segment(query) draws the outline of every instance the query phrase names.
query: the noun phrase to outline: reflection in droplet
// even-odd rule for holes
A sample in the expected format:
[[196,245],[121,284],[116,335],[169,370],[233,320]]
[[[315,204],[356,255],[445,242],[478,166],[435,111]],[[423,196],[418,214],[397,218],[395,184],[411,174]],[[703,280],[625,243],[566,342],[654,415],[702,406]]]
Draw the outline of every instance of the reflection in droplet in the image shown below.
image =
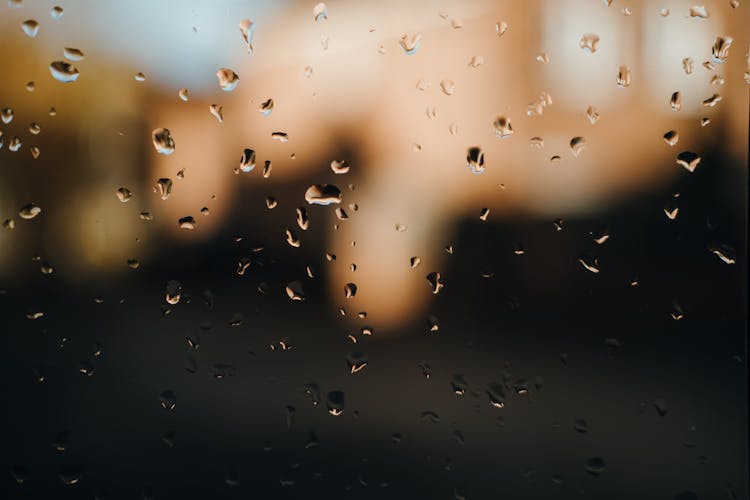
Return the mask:
[[336,204],[340,203],[342,199],[341,192],[336,186],[327,184],[315,184],[317,185],[312,185],[305,191],[305,199],[309,204],[326,205]]
[[408,55],[413,55],[418,51],[421,37],[421,33],[407,33],[409,34],[404,34],[399,38],[399,43],[404,51]]
[[175,143],[170,134],[169,129],[163,128],[157,128],[152,131],[152,141],[155,149],[158,154],[171,155],[175,149]]
[[470,147],[467,151],[467,157],[466,157],[468,165],[472,173],[476,174],[480,174],[484,172],[484,154],[481,148],[477,147]]
[[70,83],[76,81],[79,76],[79,72],[77,68],[65,61],[55,61],[50,64],[49,69],[52,76],[57,80],[64,83]]
[[33,39],[38,34],[39,28],[39,23],[33,19],[29,19],[22,22],[21,27],[25,34]]

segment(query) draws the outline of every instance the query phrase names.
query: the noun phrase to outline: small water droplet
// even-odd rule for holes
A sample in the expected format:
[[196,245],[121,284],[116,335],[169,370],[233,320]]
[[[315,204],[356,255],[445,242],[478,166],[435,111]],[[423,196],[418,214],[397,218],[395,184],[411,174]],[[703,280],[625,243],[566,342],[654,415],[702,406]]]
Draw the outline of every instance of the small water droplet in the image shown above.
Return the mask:
[[242,19],[239,24],[239,28],[244,42],[247,48],[248,52],[252,54],[253,52],[252,38],[254,33],[255,25],[250,19]]
[[506,393],[504,384],[497,382],[492,382],[487,385],[486,390],[490,403],[493,407],[498,408],[503,408],[505,405]]
[[78,69],[69,63],[64,61],[55,61],[50,64],[49,69],[52,76],[57,80],[64,83],[69,83],[74,82],[78,79],[79,75]]
[[176,405],[176,396],[174,392],[170,390],[165,390],[160,394],[159,398],[161,407],[168,412],[173,413]]
[[317,23],[322,20],[326,20],[328,17],[328,13],[327,6],[324,2],[320,2],[313,7],[313,13],[314,19]]
[[698,5],[690,7],[689,12],[690,17],[696,17],[701,19],[705,19],[709,18],[709,14],[707,8],[702,5]]
[[506,21],[499,21],[495,23],[495,30],[498,37],[502,37],[505,33],[509,27]]
[[585,148],[587,144],[584,137],[577,136],[571,139],[569,145],[573,156],[578,157]]
[[454,94],[456,90],[455,82],[452,80],[445,79],[447,80],[442,80],[440,83],[441,90],[442,90],[444,94],[449,96]]
[[181,298],[182,292],[182,286],[180,282],[176,280],[171,280],[167,282],[165,289],[165,300],[168,304],[173,305],[178,304]]
[[124,203],[128,202],[132,198],[132,194],[130,190],[124,187],[120,187],[116,192],[116,195],[119,201]]
[[300,281],[295,280],[287,284],[285,288],[287,295],[292,301],[304,301],[306,298],[302,285]]
[[481,148],[477,147],[470,147],[467,151],[467,156],[466,158],[468,166],[470,170],[473,174],[479,174],[483,173],[485,169],[484,164],[484,153]]
[[733,247],[725,244],[717,244],[709,247],[709,251],[715,255],[723,262],[728,265],[734,265],[736,262],[736,253]]
[[169,129],[163,128],[157,128],[152,131],[152,141],[155,149],[158,154],[171,155],[175,149],[175,143],[170,134]]
[[673,130],[670,130],[664,134],[663,137],[666,143],[670,146],[674,146],[678,143],[679,139],[679,135],[677,131]]
[[218,104],[210,104],[209,109],[210,113],[217,119],[219,123],[223,123],[223,106],[222,106]]
[[54,6],[50,11],[50,15],[53,19],[58,20],[62,17],[64,13],[64,9],[62,7],[58,6]]
[[25,34],[33,39],[38,34],[39,28],[39,23],[33,19],[29,19],[22,22],[21,27]]
[[402,35],[399,40],[399,44],[407,55],[413,55],[418,51],[420,43],[421,37],[421,33],[408,33]]
[[154,188],[154,192],[158,193],[162,200],[167,200],[171,194],[173,183],[171,179],[167,178],[158,179]]
[[179,89],[178,94],[179,98],[184,102],[187,102],[189,99],[189,90],[184,87]]
[[599,261],[595,256],[588,254],[579,257],[578,261],[585,269],[594,274],[600,273]]
[[585,468],[586,472],[594,476],[598,476],[603,473],[606,469],[606,463],[604,459],[600,457],[593,457],[587,460]]
[[14,113],[13,109],[9,108],[3,108],[0,112],[0,118],[4,124],[8,124],[12,121],[14,117]]
[[425,423],[429,422],[430,423],[436,424],[440,422],[440,416],[436,412],[428,410],[420,412],[420,422]]
[[502,116],[498,116],[493,123],[495,134],[496,137],[505,139],[510,137],[513,133],[513,131],[510,120],[506,117]]
[[18,214],[22,219],[29,220],[34,218],[40,214],[42,210],[40,207],[32,203],[28,203],[30,204],[25,205],[19,209]]
[[364,353],[360,352],[351,352],[346,355],[345,359],[351,374],[359,372],[367,366],[368,362],[368,357]]
[[440,272],[431,272],[425,277],[432,290],[432,294],[437,294],[441,291],[444,286]]
[[722,100],[722,96],[719,94],[713,94],[713,95],[705,99],[702,103],[704,106],[709,107],[714,107]]
[[186,216],[179,219],[178,222],[180,229],[188,230],[192,230],[195,229],[196,223],[194,217],[190,216]]
[[134,75],[134,80],[138,82],[144,82],[146,79],[145,73],[139,72]]
[[542,52],[536,55],[536,61],[540,62],[545,65],[548,64],[550,59],[548,54],[546,52]]
[[473,55],[471,59],[468,64],[469,67],[476,68],[481,66],[484,65],[485,61],[483,56],[479,55]]
[[349,172],[350,166],[346,160],[333,160],[330,164],[332,171],[336,174],[345,174]]
[[411,268],[415,268],[419,266],[422,260],[421,257],[417,256],[414,256],[410,258],[410,264]]
[[274,103],[273,99],[268,98],[266,101],[262,102],[257,111],[262,112],[263,116],[269,116],[274,107]]
[[681,94],[678,90],[671,95],[670,100],[670,105],[672,109],[672,110],[679,111],[681,108]]
[[587,51],[592,54],[596,52],[600,39],[599,35],[592,33],[584,33],[579,42],[579,47],[582,49]]
[[659,10],[659,12],[660,16],[665,17],[669,16],[670,12],[671,11],[667,8],[663,8]]
[[246,173],[251,171],[255,168],[256,162],[256,154],[254,150],[246,147],[243,151],[240,161],[240,170]]
[[329,392],[326,397],[326,403],[328,411],[331,415],[338,416],[342,414],[344,410],[345,396],[343,391],[338,390],[334,390]]
[[619,68],[616,83],[618,87],[623,88],[629,87],[631,83],[631,70],[629,66],[625,65],[621,65]]
[[336,186],[327,184],[316,184],[310,186],[305,193],[305,199],[308,204],[326,205],[337,204],[341,202],[342,198],[341,191]]
[[694,65],[693,59],[689,57],[682,59],[683,72],[684,71],[686,75],[689,75],[693,73]]
[[679,153],[676,159],[676,163],[692,173],[696,169],[702,158],[695,153],[690,151],[684,151]]
[[74,62],[81,61],[85,59],[85,55],[80,49],[69,47],[64,47],[63,52],[65,58],[69,60]]

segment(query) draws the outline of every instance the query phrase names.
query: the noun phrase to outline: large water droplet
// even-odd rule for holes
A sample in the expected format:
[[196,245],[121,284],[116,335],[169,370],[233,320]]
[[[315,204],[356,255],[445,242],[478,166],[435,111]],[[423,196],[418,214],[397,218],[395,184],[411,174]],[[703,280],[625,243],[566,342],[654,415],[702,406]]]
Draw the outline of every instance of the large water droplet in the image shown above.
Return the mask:
[[239,76],[232,70],[228,68],[220,68],[216,74],[220,87],[223,91],[227,92],[231,91],[235,89],[239,83]]
[[316,184],[310,186],[305,193],[305,199],[309,204],[326,205],[337,204],[341,202],[342,198],[341,191],[336,186],[327,184]]
[[152,142],[157,153],[167,155],[171,155],[175,149],[175,143],[170,134],[169,129],[163,128],[157,128],[152,131]]
[[33,19],[29,19],[22,22],[21,27],[25,34],[33,39],[38,34],[39,28],[39,23]]
[[327,4],[320,2],[313,7],[313,15],[316,22],[327,19],[328,15]]
[[79,73],[78,69],[69,63],[64,61],[55,61],[50,64],[49,69],[52,76],[57,80],[64,83],[68,83],[76,81],[79,77]]

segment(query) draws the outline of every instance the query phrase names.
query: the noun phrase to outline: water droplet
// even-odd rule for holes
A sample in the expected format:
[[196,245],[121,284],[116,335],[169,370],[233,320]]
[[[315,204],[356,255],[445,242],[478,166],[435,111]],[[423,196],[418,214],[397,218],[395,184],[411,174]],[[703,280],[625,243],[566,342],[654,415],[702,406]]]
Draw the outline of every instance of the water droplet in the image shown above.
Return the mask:
[[240,170],[246,173],[251,171],[255,168],[256,162],[256,154],[254,150],[246,147],[243,151],[240,162]]
[[678,90],[671,95],[670,101],[670,105],[672,109],[672,110],[679,111],[681,108],[681,94]]
[[345,298],[349,299],[355,296],[357,291],[357,287],[355,283],[347,283],[344,288]]
[[722,100],[722,96],[718,94],[713,94],[713,95],[705,99],[702,103],[704,106],[709,107],[714,107]]
[[142,212],[139,214],[139,218],[144,221],[149,221],[153,219],[153,215],[149,212]]
[[604,459],[600,457],[592,457],[586,462],[586,466],[585,468],[588,473],[595,476],[598,476],[603,473],[606,469],[606,463]]
[[663,417],[668,414],[669,410],[666,400],[663,398],[658,398],[653,401],[654,408],[657,410],[658,415]]
[[505,405],[506,393],[504,384],[497,382],[492,382],[487,385],[486,390],[489,400],[490,404],[494,407],[499,408],[503,408]]
[[430,272],[426,277],[427,282],[431,287],[433,295],[440,292],[444,286],[444,284],[441,280],[441,274],[438,272]]
[[425,423],[429,422],[430,423],[436,424],[440,422],[440,416],[436,412],[428,410],[420,412],[420,422]]
[[62,17],[64,13],[64,9],[62,7],[58,6],[54,6],[50,11],[50,15],[53,19],[58,20]]
[[221,123],[223,122],[223,108],[221,105],[217,104],[211,104],[209,108],[210,113]]
[[364,353],[360,352],[351,352],[346,355],[345,359],[348,366],[351,374],[357,373],[362,370],[367,366],[368,362],[368,357]]
[[469,67],[476,68],[481,66],[484,65],[485,61],[483,56],[479,55],[474,55],[471,59],[469,63],[468,62]]
[[273,99],[268,98],[266,101],[262,102],[258,109],[258,111],[262,113],[265,116],[271,115],[270,114],[274,107],[274,103]]
[[327,184],[316,184],[310,186],[305,193],[305,199],[308,204],[327,205],[336,204],[340,203],[342,199],[341,192],[336,186]]
[[22,219],[29,220],[34,218],[40,214],[42,210],[40,207],[32,203],[28,203],[30,204],[25,205],[19,209],[18,214]]
[[689,12],[690,17],[695,17],[703,19],[706,19],[710,16],[705,6],[699,6],[697,5],[690,7]]
[[190,216],[186,216],[178,219],[178,224],[181,229],[187,230],[191,230],[195,229],[196,223],[194,217]]
[[4,124],[8,124],[13,120],[14,116],[14,111],[10,108],[3,108],[0,112],[0,118]]
[[265,160],[262,175],[265,178],[269,178],[272,170],[272,162],[269,160]]
[[171,155],[175,149],[175,143],[170,134],[169,129],[163,128],[157,128],[152,131],[152,141],[155,149],[158,154]]
[[[299,248],[301,246],[301,242],[296,234],[292,228],[285,229],[286,240],[289,245],[295,248]],[[268,208],[273,208],[275,205],[275,200],[272,200],[273,206],[269,206]],[[268,200],[267,203],[268,206]]]
[[129,201],[132,197],[132,194],[130,190],[124,187],[120,187],[116,192],[116,195],[119,201],[124,203]]
[[679,139],[679,133],[674,130],[670,130],[664,134],[663,137],[666,143],[670,146],[674,146],[678,143]]
[[220,88],[224,91],[227,92],[231,91],[235,89],[239,83],[239,77],[233,70],[226,68],[220,68],[216,73]]
[[303,73],[305,77],[306,78],[310,78],[313,74],[313,68],[310,66],[305,66],[304,70],[303,68]]
[[536,55],[536,61],[540,62],[545,65],[549,63],[549,55],[545,52],[543,52]]
[[720,244],[716,245],[709,246],[709,251],[715,255],[723,262],[728,265],[734,265],[736,262],[736,253],[733,247],[725,244]]
[[420,43],[421,35],[420,33],[410,33],[406,34],[402,34],[399,40],[399,44],[407,55],[413,55],[418,51]]
[[81,468],[73,466],[66,466],[59,472],[58,476],[63,483],[68,486],[72,486],[78,483],[83,476],[83,471]]
[[585,269],[594,274],[600,273],[599,263],[598,259],[592,255],[588,254],[579,258],[578,261]]
[[158,179],[154,188],[154,192],[158,193],[162,200],[167,200],[171,194],[173,183],[171,179],[167,178]]
[[683,72],[684,71],[686,75],[689,75],[693,73],[693,59],[689,57],[682,59]]
[[669,15],[670,11],[668,8],[663,8],[659,10],[659,14],[663,17],[667,17]]
[[507,30],[509,26],[508,26],[507,22],[503,21],[499,21],[495,23],[495,30],[498,37],[502,37],[503,35]]
[[178,94],[179,98],[184,102],[187,102],[189,99],[189,91],[188,89],[183,87],[179,89]]
[[422,258],[418,256],[414,256],[410,258],[410,264],[411,268],[415,268],[419,266],[421,262]]
[[69,47],[65,47],[63,50],[64,57],[69,60],[74,62],[81,61],[85,59],[85,55],[80,49]]
[[322,20],[326,20],[328,18],[328,14],[327,5],[322,2],[317,4],[313,8],[313,13],[314,19],[317,23]]
[[579,47],[584,50],[586,50],[590,53],[595,53],[598,47],[599,42],[600,38],[597,34],[591,33],[584,33],[579,42]]
[[138,82],[144,82],[146,79],[145,73],[139,72],[134,75],[134,80]]
[[29,19],[22,22],[21,27],[25,34],[33,39],[38,34],[39,28],[39,23],[33,19]]
[[577,136],[571,139],[569,145],[573,156],[578,157],[583,150],[586,146],[586,141],[584,137]]
[[165,410],[173,414],[176,404],[176,396],[174,392],[170,390],[165,390],[159,395],[160,403],[161,407]]
[[344,410],[345,396],[343,391],[338,390],[334,390],[329,392],[326,397],[326,403],[328,411],[331,415],[338,416],[342,414]]
[[288,142],[288,134],[284,132],[276,131],[277,132],[272,132],[271,137],[274,141],[275,140],[282,142]]
[[485,221],[486,221],[490,213],[490,209],[488,208],[482,208],[480,212],[480,217],[479,215],[480,220]]
[[631,83],[631,70],[629,66],[625,65],[621,65],[619,68],[616,83],[618,87],[623,88],[629,87]]
[[468,165],[472,173],[477,174],[483,173],[485,169],[484,164],[484,154],[481,148],[477,147],[470,147],[467,151],[467,157],[466,157]]
[[669,220],[675,220],[677,217],[679,213],[679,207],[668,207],[663,209],[665,215],[666,215]]
[[447,79],[440,82],[440,86],[444,94],[449,96],[454,94],[456,90],[455,83],[453,80],[449,80]]
[[696,169],[702,158],[695,153],[690,151],[684,151],[679,153],[676,159],[676,163],[692,173]]
[[242,19],[239,24],[239,28],[244,42],[246,46],[249,53],[253,53],[253,49],[252,40],[255,28],[255,24],[249,19]]
[[49,67],[51,75],[57,80],[64,83],[70,83],[76,81],[79,76],[79,72],[77,68],[65,61],[53,61]]
[[167,282],[165,289],[165,300],[168,304],[173,305],[178,304],[181,298],[182,292],[182,286],[180,282],[176,280],[171,280]]
[[509,119],[503,116],[498,116],[493,123],[493,125],[496,137],[506,139],[504,138],[508,138],[513,134],[513,130]]
[[41,132],[41,128],[39,124],[37,123],[31,123],[29,126],[29,132],[33,135],[37,135]]
[[294,301],[304,301],[306,298],[302,285],[303,284],[299,281],[296,280],[291,282],[286,285],[285,290],[289,298]]
[[574,428],[576,432],[583,433],[588,433],[589,431],[589,426],[586,420],[582,419],[576,419],[574,424]]

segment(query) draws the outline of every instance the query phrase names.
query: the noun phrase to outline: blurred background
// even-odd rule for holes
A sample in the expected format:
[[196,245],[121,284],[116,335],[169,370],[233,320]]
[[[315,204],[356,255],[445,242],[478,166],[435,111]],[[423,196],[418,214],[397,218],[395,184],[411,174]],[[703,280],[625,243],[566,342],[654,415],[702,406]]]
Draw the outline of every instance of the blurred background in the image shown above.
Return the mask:
[[[456,1],[334,1],[111,2],[6,0],[0,7],[0,110],[0,327],[7,344],[1,369],[7,411],[3,412],[4,498],[500,498],[747,498],[746,261],[750,8],[745,0],[694,3],[676,0]],[[335,185],[336,203],[322,205],[306,196],[312,186]],[[155,131],[168,128],[174,152],[165,153]]]

